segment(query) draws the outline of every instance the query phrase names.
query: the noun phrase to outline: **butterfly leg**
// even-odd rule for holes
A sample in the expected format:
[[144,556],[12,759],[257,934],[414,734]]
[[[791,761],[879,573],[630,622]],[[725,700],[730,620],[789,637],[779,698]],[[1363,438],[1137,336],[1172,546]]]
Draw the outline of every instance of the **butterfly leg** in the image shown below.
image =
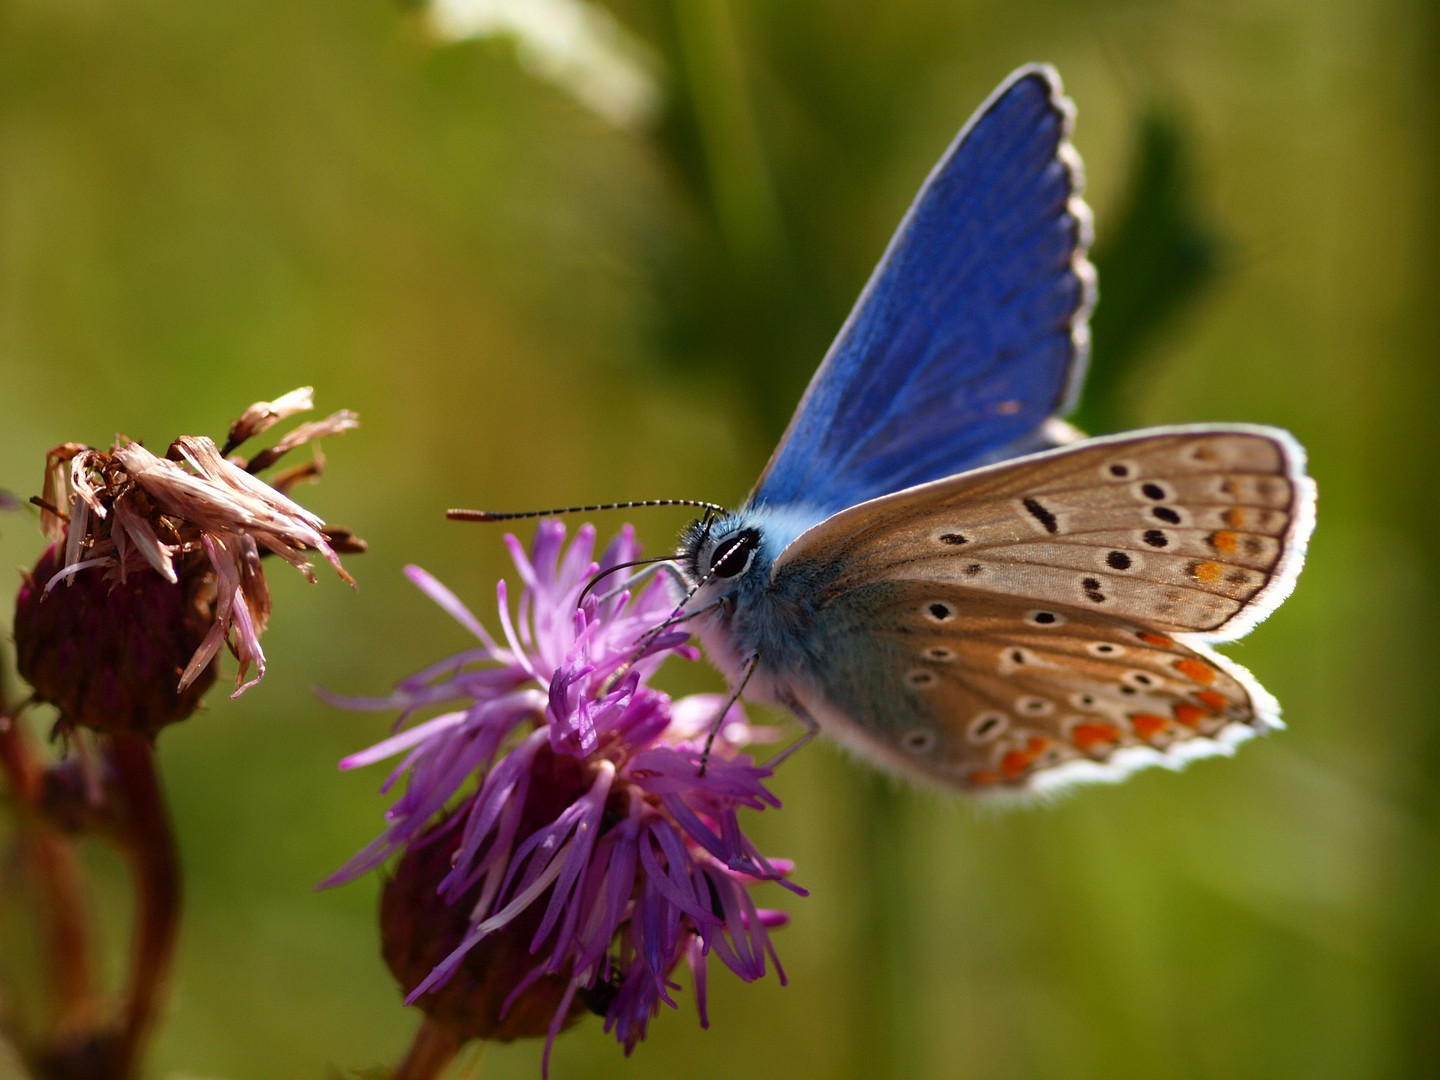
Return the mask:
[[707,737],[701,759],[698,776],[704,778],[714,741],[718,734],[730,709],[742,694],[761,657],[757,653],[752,655],[746,663],[737,685],[718,712]]
[[773,756],[765,763],[767,767],[773,770],[790,756],[817,736],[820,731],[820,724],[788,690],[782,690],[777,693],[777,698],[805,727],[805,732],[788,746]]
[[[720,606],[724,600],[717,601],[690,612],[683,612],[683,603],[675,609],[672,615],[646,632],[637,642],[631,657],[618,666],[604,685],[603,692],[609,694],[630,670],[636,660],[640,658],[661,633],[673,626],[704,614]],[[616,594],[607,594],[602,601]]]

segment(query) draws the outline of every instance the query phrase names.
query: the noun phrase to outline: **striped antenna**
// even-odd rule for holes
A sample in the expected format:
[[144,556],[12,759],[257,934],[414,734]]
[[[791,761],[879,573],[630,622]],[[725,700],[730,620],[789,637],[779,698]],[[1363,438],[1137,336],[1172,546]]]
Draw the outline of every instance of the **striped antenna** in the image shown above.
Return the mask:
[[498,512],[464,509],[451,509],[446,512],[446,517],[451,520],[464,521],[495,522],[538,517],[549,517],[577,513],[586,513],[619,509],[684,506],[705,509],[707,516],[724,512],[724,507],[706,501],[679,499],[658,499],[588,505],[537,511],[511,512]]

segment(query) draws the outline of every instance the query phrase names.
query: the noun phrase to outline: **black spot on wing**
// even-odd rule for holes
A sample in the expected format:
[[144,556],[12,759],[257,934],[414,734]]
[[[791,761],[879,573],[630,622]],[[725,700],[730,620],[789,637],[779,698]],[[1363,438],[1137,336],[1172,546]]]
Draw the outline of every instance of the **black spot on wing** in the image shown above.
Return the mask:
[[1022,501],[1025,508],[1042,526],[1048,533],[1053,534],[1058,533],[1058,521],[1053,513],[1032,497],[1027,497]]

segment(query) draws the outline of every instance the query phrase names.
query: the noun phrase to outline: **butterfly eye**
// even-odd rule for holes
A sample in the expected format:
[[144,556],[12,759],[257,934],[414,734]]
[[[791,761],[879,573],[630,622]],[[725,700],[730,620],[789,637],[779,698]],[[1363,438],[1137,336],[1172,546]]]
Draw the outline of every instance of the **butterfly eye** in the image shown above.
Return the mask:
[[709,575],[713,578],[726,579],[732,578],[744,572],[749,566],[760,539],[758,530],[746,529],[730,537],[725,538],[718,544],[712,559]]

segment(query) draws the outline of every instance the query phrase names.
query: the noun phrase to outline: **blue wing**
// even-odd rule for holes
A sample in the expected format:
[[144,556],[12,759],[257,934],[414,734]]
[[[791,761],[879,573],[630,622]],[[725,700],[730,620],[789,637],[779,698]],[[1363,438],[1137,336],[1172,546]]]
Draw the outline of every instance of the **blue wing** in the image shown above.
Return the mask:
[[1082,181],[1079,160],[1067,141],[1074,112],[1052,67],[1031,65],[1014,72],[967,124],[923,186],[820,368],[748,502],[752,506],[802,504],[822,516],[872,498],[1039,446],[1043,421],[1072,408],[1085,365],[1095,275],[1085,256],[1090,234],[1089,212],[1079,197]]

